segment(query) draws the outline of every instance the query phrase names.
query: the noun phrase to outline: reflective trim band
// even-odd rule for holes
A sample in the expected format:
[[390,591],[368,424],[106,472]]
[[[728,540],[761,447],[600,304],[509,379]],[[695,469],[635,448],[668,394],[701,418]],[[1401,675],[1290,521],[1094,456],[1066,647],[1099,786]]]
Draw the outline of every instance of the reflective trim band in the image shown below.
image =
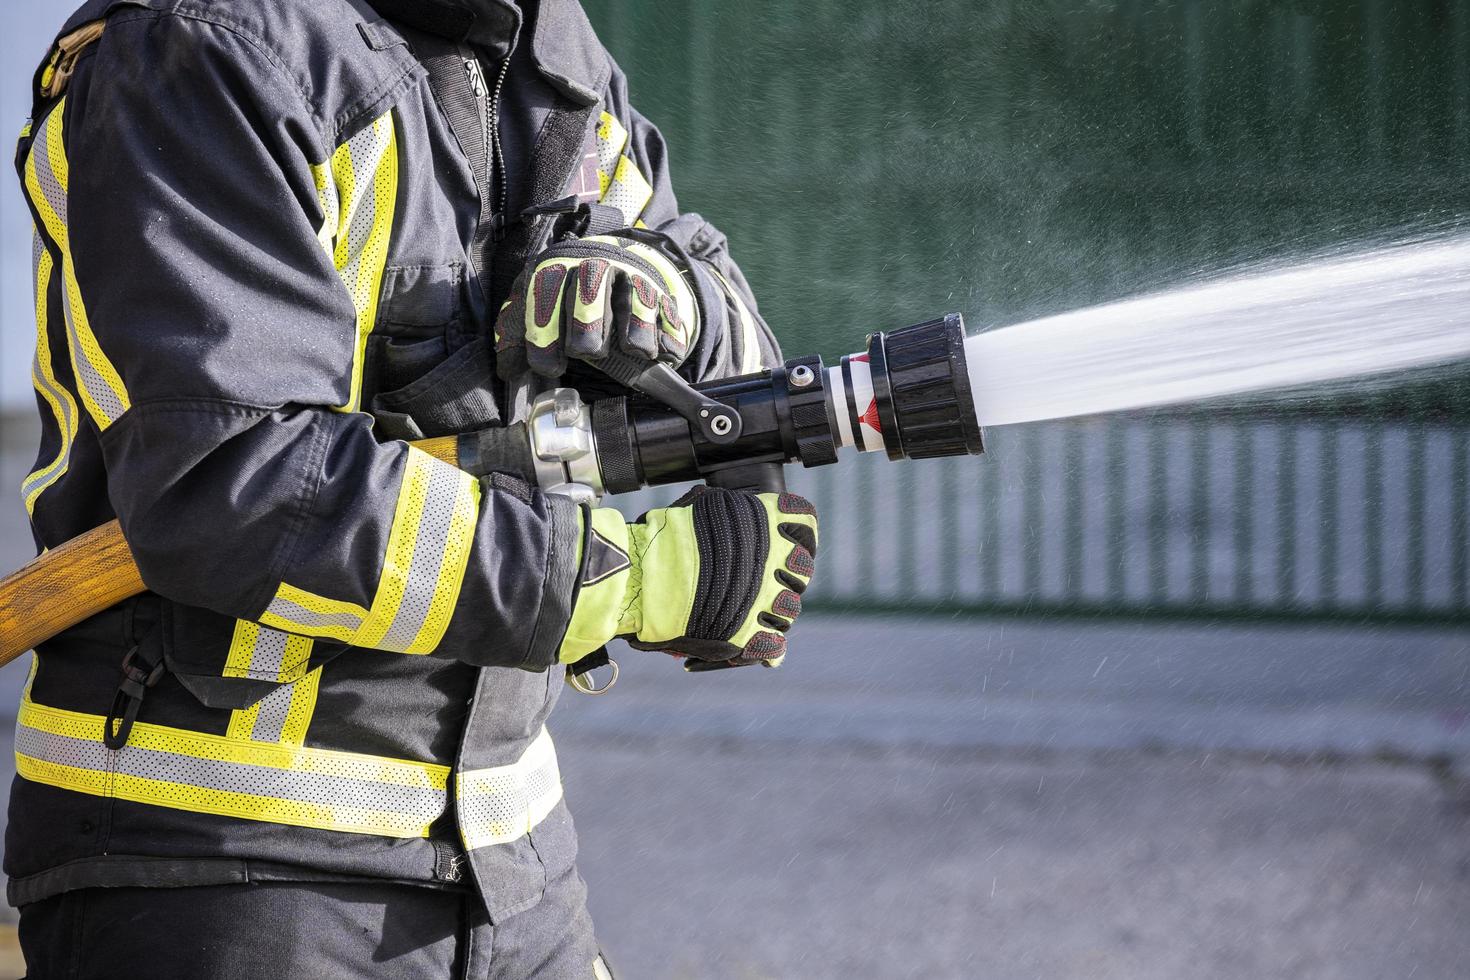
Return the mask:
[[356,311],[356,332],[349,395],[341,410],[351,412],[360,409],[362,378],[367,339],[375,329],[383,275],[385,271],[398,194],[399,167],[396,129],[391,110],[335,150],[330,159],[311,168],[325,220],[318,237],[329,252]]
[[627,224],[634,225],[653,196],[653,190],[631,157],[625,152],[629,143],[629,133],[616,117],[604,111],[600,117],[596,137],[597,166],[599,186],[599,203],[619,210]]
[[66,101],[64,97],[47,117],[41,137],[33,141],[25,166],[25,183],[28,194],[48,234],[57,246],[62,259],[63,310],[73,370],[82,402],[100,430],[104,430],[130,408],[129,396],[119,374],[104,353],[92,331],[78,284],[68,238],[68,207],[69,167],[65,153],[63,128]]
[[653,195],[653,189],[631,158],[625,155],[621,157],[609,183],[599,203],[619,210],[629,225],[637,221]]
[[101,741],[104,717],[36,705],[28,696],[23,699],[16,732],[17,771],[26,779],[72,791],[195,812],[305,827],[403,838],[428,837],[430,825],[446,807],[448,767],[329,750],[251,742],[139,722],[134,725],[127,745],[119,751],[108,750]]
[[233,712],[229,733],[230,737],[245,737],[257,742],[299,745],[303,743],[314,711],[322,668],[317,668],[299,680],[281,685],[251,707]]
[[474,539],[481,495],[480,485],[473,477],[410,446],[372,609],[317,596],[284,583],[260,619],[263,624],[292,632],[332,638],[352,645],[410,654],[428,654],[438,646],[451,620],[460,593]]
[[605,196],[628,140],[628,134],[626,130],[615,116],[605,111],[600,115],[596,138],[597,167],[599,183],[599,197]]
[[763,369],[759,339],[759,332],[753,315],[739,293],[719,270],[706,263],[737,311],[742,345],[741,359],[738,374],[758,373]]
[[222,676],[281,682],[295,681],[304,675],[314,645],[311,639],[264,627],[250,621],[240,620],[236,624],[225,666]]
[[237,622],[223,675],[275,681],[282,685],[254,705],[232,712],[227,737],[250,739],[256,741],[301,744],[304,740],[314,709],[320,678],[320,669],[307,673],[314,641],[242,620]]
[[356,635],[369,612],[363,607],[322,597],[284,583],[260,619],[262,623],[286,630],[339,640],[350,643]]
[[562,796],[562,788],[555,750],[549,732],[543,728],[518,761],[505,766],[456,773],[456,795],[462,841],[468,850],[514,841],[532,830],[550,813]]
[[28,475],[22,483],[22,495],[28,515],[33,515],[38,497],[67,472],[78,423],[78,408],[70,392],[55,379],[49,341],[49,297],[54,261],[42,242],[38,232],[33,231],[33,261],[37,338],[32,370],[32,380],[34,388],[50,409],[59,433],[60,444],[55,458]]

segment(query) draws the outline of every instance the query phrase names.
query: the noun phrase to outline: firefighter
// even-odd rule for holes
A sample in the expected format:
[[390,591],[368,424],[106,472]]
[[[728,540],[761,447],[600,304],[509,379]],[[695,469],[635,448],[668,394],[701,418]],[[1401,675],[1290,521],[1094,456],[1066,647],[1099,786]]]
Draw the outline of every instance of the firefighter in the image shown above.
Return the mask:
[[608,977],[590,922],[547,720],[569,665],[620,636],[638,648],[736,664],[779,661],[812,571],[817,537],[813,508],[796,496],[701,489],[630,524],[615,511],[543,494],[510,471],[453,467],[409,444],[519,422],[532,395],[557,383],[594,386],[593,360],[611,352],[672,365],[693,381],[774,366],[780,352],[718,230],[676,205],[660,133],[628,103],[625,80],[572,0],[88,0],[65,24],[35,76],[34,108],[16,159],[35,225],[36,391],[44,428],[37,464],[22,491],[40,549],[118,517],[149,590],[41,645],[20,707],[5,863],[31,977]]

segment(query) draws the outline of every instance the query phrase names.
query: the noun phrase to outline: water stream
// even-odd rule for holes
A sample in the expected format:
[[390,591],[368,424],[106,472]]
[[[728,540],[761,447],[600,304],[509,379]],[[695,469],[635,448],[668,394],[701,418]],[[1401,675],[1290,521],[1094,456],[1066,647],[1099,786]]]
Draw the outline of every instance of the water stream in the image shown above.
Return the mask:
[[1341,252],[1291,264],[1255,270],[976,334],[965,345],[981,425],[1009,424],[1181,403],[1427,367],[1470,358],[1470,235],[1460,234]]

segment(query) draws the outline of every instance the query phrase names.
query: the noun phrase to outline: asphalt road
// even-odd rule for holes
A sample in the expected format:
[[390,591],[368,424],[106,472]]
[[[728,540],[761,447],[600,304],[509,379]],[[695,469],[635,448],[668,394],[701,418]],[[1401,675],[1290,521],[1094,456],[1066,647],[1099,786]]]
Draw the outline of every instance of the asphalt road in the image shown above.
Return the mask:
[[556,721],[567,793],[579,820],[594,914],[607,949],[631,976],[665,978],[1045,977],[1194,978],[1465,978],[1470,967],[1470,796],[1454,773],[1465,760],[1470,636],[1409,631],[1301,631],[1108,625],[816,620],[807,623],[786,668],[690,678],[650,655],[627,652],[620,686],[605,699],[565,698]]

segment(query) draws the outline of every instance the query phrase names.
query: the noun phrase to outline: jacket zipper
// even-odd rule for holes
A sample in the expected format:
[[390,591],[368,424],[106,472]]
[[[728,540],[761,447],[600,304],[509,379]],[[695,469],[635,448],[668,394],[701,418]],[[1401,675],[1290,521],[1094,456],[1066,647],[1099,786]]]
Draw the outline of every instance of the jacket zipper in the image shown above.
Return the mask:
[[466,58],[464,64],[472,91],[481,107],[484,138],[485,167],[497,200],[491,219],[496,223],[496,240],[501,237],[500,232],[508,219],[508,176],[505,165],[503,149],[499,134],[499,118],[502,93],[509,66],[509,57],[501,62],[493,90],[487,94],[486,80],[478,58]]

